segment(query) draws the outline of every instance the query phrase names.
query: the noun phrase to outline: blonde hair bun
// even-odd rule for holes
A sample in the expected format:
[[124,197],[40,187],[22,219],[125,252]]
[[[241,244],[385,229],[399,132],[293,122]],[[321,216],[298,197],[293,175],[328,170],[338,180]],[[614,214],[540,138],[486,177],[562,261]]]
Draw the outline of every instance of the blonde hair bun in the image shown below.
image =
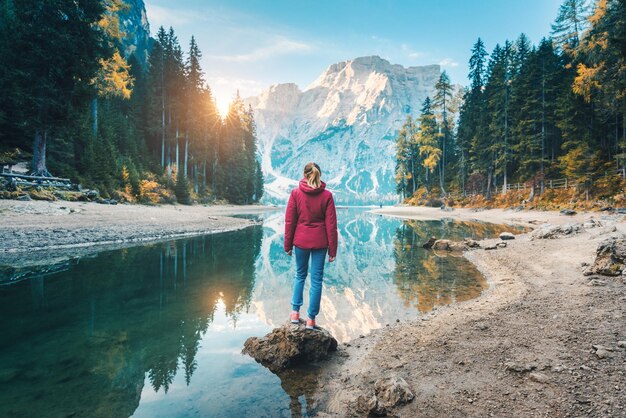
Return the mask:
[[313,162],[309,162],[309,163],[305,165],[304,171],[304,175],[310,188],[318,189],[321,185],[321,169],[317,164]]

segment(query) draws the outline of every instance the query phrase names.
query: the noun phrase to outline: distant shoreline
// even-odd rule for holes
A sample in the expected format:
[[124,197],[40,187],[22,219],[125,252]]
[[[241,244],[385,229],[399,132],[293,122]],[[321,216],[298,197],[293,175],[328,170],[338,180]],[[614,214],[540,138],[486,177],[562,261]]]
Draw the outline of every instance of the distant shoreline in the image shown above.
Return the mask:
[[406,219],[423,220],[439,220],[443,218],[449,218],[468,221],[481,221],[485,222],[515,224],[527,226],[535,226],[539,223],[548,222],[554,224],[562,224],[585,219],[590,216],[599,216],[604,215],[600,212],[580,212],[573,216],[569,216],[563,215],[556,211],[550,211],[528,210],[517,211],[508,209],[487,209],[465,208],[451,208],[444,210],[437,208],[421,206],[392,206],[374,209],[373,208],[372,213]]
[[156,206],[134,205],[105,205],[89,202],[0,200],[0,237],[0,266],[18,267],[42,265],[65,258],[73,258],[108,249],[141,245],[153,242],[233,231],[259,224],[254,220],[236,217],[232,215],[258,214],[276,210],[274,206],[250,205],[242,206],[228,205],[204,206],[162,205]]

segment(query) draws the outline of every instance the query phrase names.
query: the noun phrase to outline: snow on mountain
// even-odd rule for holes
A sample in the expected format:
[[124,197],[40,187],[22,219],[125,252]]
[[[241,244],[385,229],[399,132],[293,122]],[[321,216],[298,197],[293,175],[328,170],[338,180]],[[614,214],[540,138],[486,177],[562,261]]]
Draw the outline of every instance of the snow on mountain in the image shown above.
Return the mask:
[[440,73],[439,66],[406,67],[391,64],[386,60],[376,56],[368,56],[333,64],[302,92],[294,83],[273,85],[259,95],[245,100],[255,111],[260,156],[265,177],[265,202],[285,203],[291,188],[296,185],[307,162],[314,161],[321,165],[324,178],[339,204],[397,202],[394,180],[395,153],[394,138],[408,114],[416,114],[425,98],[433,95],[434,87]]

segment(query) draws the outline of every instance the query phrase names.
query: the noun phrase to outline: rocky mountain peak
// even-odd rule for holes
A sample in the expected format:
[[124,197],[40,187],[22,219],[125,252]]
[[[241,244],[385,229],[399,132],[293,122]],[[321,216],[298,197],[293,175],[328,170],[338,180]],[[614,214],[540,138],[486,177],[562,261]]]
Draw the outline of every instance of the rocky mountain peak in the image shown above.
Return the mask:
[[310,85],[302,92],[294,83],[274,85],[255,97],[246,99],[255,111],[261,158],[266,181],[266,201],[284,203],[290,190],[297,183],[305,163],[312,160],[320,162],[328,185],[335,193],[336,201],[346,204],[391,202],[396,201],[394,173],[395,136],[408,114],[419,108],[426,97],[434,94],[434,86],[440,74],[439,66],[407,67],[393,64],[377,56],[367,56],[332,64]]

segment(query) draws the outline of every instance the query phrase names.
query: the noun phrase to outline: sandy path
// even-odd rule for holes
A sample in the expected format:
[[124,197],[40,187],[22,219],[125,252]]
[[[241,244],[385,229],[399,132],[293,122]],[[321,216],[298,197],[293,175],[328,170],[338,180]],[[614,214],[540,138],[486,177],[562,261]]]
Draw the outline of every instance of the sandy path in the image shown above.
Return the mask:
[[[624,278],[602,278],[605,286],[591,286],[589,277],[582,276],[581,262],[592,262],[598,242],[606,237],[626,232],[623,218],[605,217],[604,222],[616,225],[618,232],[608,233],[605,229],[595,228],[574,236],[550,240],[531,240],[527,233],[510,242],[507,248],[492,251],[476,250],[465,254],[490,280],[490,288],[481,298],[458,305],[442,308],[416,321],[396,324],[341,348],[349,357],[336,357],[322,375],[316,395],[316,405],[319,416],[363,416],[354,410],[354,402],[360,394],[369,392],[380,377],[399,376],[405,379],[416,395],[413,401],[392,411],[392,416],[410,417],[469,416],[626,416],[626,349],[617,345],[626,339],[626,282]],[[462,210],[442,214],[439,209],[421,208],[393,208],[376,212],[408,216],[418,219],[434,219],[442,216],[498,222],[546,221],[555,224],[601,218],[602,214],[579,214],[574,219],[552,212],[515,212],[496,210],[477,212]],[[603,359],[597,355],[592,345],[602,345],[611,349]]]
[[134,245],[142,242],[236,230],[255,224],[252,220],[231,217],[228,215],[261,213],[275,208],[260,205],[240,206],[199,206],[166,205],[160,206],[128,205],[107,205],[79,202],[51,202],[39,201],[23,202],[11,200],[0,200],[0,265],[19,266],[50,263],[60,258],[81,256],[88,252],[99,251],[105,248]]

